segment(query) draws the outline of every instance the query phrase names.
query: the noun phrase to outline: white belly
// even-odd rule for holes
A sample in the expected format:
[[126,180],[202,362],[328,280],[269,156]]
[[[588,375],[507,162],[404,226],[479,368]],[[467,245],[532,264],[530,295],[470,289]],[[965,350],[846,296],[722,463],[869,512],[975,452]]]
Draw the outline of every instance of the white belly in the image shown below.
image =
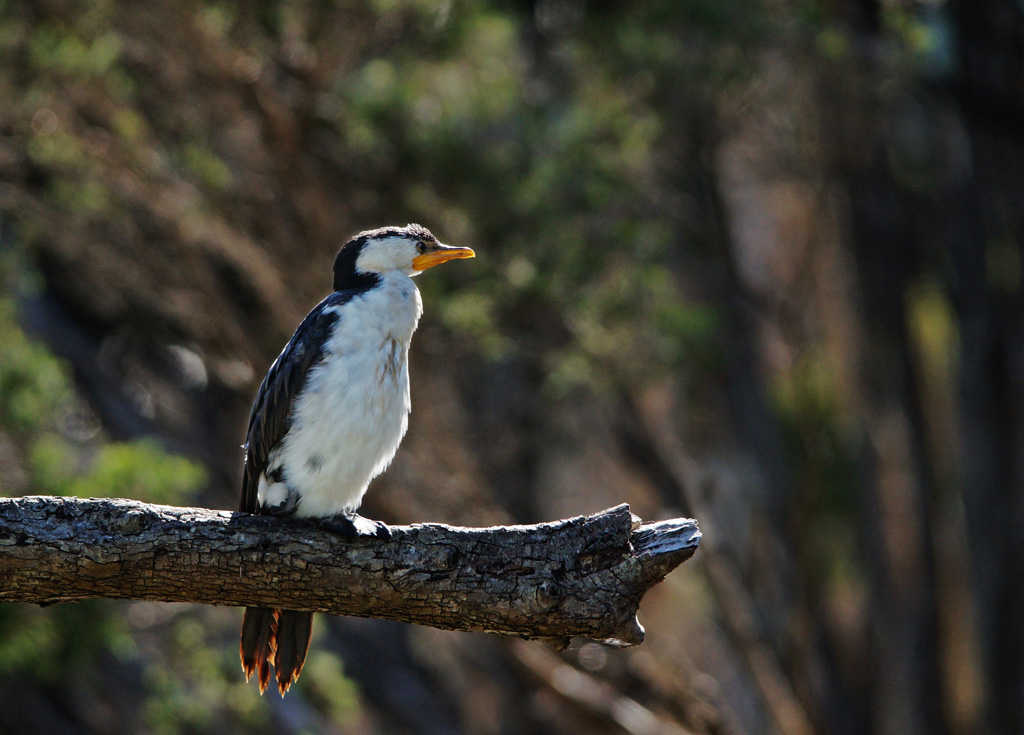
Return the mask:
[[406,431],[411,407],[407,355],[409,344],[421,311],[420,295],[409,278],[402,276],[339,308],[340,319],[328,344],[325,359],[312,369],[292,409],[290,428],[283,441],[270,454],[267,473],[281,466],[285,486],[261,484],[261,502],[281,503],[289,491],[297,495],[296,517],[325,517],[357,509],[370,481],[389,466]]

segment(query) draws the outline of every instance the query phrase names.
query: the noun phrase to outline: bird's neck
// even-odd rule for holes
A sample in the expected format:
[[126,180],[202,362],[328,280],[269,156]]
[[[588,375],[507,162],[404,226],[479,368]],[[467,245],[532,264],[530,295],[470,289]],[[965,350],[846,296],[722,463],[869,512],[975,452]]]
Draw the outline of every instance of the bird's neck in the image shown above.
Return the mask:
[[381,276],[371,273],[365,273],[357,271],[353,269],[336,270],[334,274],[334,280],[333,287],[335,291],[344,291],[348,290],[361,291],[366,291],[375,287],[381,283]]

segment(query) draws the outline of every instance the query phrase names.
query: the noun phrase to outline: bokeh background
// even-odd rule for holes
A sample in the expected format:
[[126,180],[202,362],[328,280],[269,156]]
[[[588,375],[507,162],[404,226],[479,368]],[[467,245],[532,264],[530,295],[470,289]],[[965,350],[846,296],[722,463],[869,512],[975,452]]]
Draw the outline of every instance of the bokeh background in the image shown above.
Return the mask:
[[410,431],[391,469],[372,486],[363,510],[384,521],[482,524],[552,520],[627,502],[646,520],[695,515],[706,535],[697,555],[648,595],[640,611],[648,642],[626,651],[580,641],[559,655],[540,644],[366,620],[319,618],[306,672],[284,701],[244,684],[237,659],[238,609],[102,601],[46,608],[0,605],[0,733],[481,733],[724,733],[945,735],[1024,733],[1024,6],[1016,0],[705,0],[492,2],[405,0],[202,2],[198,0],[5,0],[0,6],[0,481],[2,493],[113,496],[226,509],[236,507],[247,409],[264,372],[304,313],[328,291],[333,252],[359,229],[417,221],[479,255],[418,278],[427,310],[412,347],[413,411]]

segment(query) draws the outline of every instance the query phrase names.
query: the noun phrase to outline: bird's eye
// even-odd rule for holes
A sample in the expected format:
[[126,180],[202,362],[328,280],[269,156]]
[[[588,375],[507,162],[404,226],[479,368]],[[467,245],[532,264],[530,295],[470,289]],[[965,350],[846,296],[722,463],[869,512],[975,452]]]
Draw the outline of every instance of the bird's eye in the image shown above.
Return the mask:
[[426,245],[422,241],[418,241],[416,245],[416,249],[418,253],[423,254],[426,250]]

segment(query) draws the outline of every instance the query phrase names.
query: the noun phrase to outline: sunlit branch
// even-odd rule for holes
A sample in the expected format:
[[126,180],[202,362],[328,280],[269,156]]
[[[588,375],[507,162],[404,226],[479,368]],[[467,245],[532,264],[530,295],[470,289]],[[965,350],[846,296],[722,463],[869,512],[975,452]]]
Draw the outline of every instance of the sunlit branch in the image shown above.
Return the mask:
[[26,497],[0,500],[0,600],[46,604],[92,598],[112,598],[285,608],[354,616],[387,618],[448,629],[485,631],[546,640],[559,647],[572,635],[633,645],[644,639],[635,613],[645,592],[694,553],[701,537],[695,520],[681,519],[641,524],[625,504],[588,516],[535,525],[467,529],[436,524],[391,527],[392,539],[342,538],[307,521],[290,521],[222,511],[150,505],[130,500]]

